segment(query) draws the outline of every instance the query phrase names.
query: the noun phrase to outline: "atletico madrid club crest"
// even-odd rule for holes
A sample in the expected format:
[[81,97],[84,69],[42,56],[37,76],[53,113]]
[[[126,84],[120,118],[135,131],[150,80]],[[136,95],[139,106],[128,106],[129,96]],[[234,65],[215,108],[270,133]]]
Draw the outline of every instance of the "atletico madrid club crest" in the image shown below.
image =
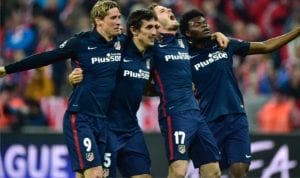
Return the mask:
[[105,168],[103,170],[103,177],[108,177],[109,175],[109,169]]
[[186,152],[186,148],[185,145],[178,145],[178,152],[181,152],[179,153],[184,154]]
[[86,153],[86,160],[90,162],[94,160],[94,153],[92,152],[88,153]]
[[114,47],[116,50],[120,50],[121,49],[121,45],[119,41],[117,41],[116,43],[115,41]]
[[149,69],[150,69],[150,63],[151,59],[150,58],[146,60],[146,68]]
[[178,44],[181,48],[185,48],[185,46],[182,39],[178,39],[177,42],[178,40]]

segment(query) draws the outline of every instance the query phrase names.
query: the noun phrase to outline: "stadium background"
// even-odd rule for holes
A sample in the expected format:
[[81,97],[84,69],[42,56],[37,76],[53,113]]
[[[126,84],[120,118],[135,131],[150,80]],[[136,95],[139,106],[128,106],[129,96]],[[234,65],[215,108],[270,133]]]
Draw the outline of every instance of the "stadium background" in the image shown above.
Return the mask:
[[[73,176],[70,170],[70,165],[61,132],[62,116],[66,108],[68,94],[71,90],[71,86],[65,81],[70,70],[69,61],[59,63],[35,70],[10,75],[0,81],[0,146],[1,151],[0,160],[0,177],[51,177],[60,178]],[[293,177],[300,177],[300,155],[299,151],[300,147],[300,96],[295,94],[282,92],[281,85],[286,81],[294,82],[294,91],[300,91],[300,37],[272,54],[262,55],[253,55],[242,59],[237,57],[234,60],[234,69],[245,99],[252,140],[253,159],[250,172],[250,177],[280,177],[284,178]],[[50,50],[75,33],[91,29],[88,15],[89,9],[97,0],[0,0],[0,65],[12,63],[34,53]],[[130,11],[147,6],[153,2],[157,2],[172,8],[178,18],[184,12],[193,8],[201,9],[207,16],[208,21],[213,31],[220,31],[229,36],[250,41],[261,41],[284,33],[300,25],[300,0],[118,0],[122,8],[124,22]],[[153,170],[154,177],[165,177],[167,168],[162,141],[157,123],[157,110],[158,98],[144,98],[138,116],[141,127],[145,133],[148,145],[152,154]],[[193,178],[197,177],[195,170],[190,169],[188,177]]]

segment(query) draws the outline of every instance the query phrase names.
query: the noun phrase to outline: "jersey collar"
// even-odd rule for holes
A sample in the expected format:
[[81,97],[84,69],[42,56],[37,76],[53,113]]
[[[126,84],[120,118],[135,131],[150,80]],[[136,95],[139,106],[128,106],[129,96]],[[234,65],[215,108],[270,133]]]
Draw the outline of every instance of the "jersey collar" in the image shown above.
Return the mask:
[[136,45],[134,43],[132,39],[127,39],[126,42],[124,53],[125,51],[126,55],[131,56],[136,56],[143,57],[143,58],[147,56],[150,56],[151,54],[151,48],[147,49],[144,54],[143,56],[142,54],[138,49]]
[[107,41],[101,34],[97,32],[96,28],[93,28],[92,32],[91,32],[94,37],[98,40],[105,43],[108,43],[116,41],[118,38],[118,36],[114,37],[111,41]]

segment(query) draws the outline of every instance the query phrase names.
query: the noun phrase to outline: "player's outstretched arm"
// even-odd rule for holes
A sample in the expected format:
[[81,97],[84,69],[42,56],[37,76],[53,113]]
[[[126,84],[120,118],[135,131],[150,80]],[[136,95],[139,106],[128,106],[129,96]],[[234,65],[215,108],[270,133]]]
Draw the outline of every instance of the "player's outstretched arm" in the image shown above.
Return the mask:
[[80,42],[79,40],[75,38],[71,38],[71,39],[66,41],[57,48],[53,50],[35,54],[27,57],[14,63],[4,66],[3,67],[0,72],[0,76],[4,77],[7,73],[8,74],[25,71],[28,70],[42,67],[59,61],[68,59],[72,57],[77,49]]
[[214,32],[216,33],[213,33],[211,37],[212,39],[216,39],[216,40],[218,43],[220,47],[220,48],[224,49],[228,46],[229,40],[223,33],[219,32]]
[[248,54],[254,54],[269,53],[279,48],[288,43],[299,36],[300,34],[300,27],[297,27],[297,28],[283,35],[272,38],[262,42],[250,42],[250,46]]
[[69,55],[70,57],[68,50],[66,53],[65,51],[61,52],[60,51],[62,50],[52,50],[54,51],[49,51],[36,54],[29,56],[23,59],[11,64],[4,66],[4,68],[1,72],[4,74],[3,72],[5,72],[5,74],[9,74],[19,72],[25,71],[27,70],[39,68],[47,65],[52,64],[61,60],[64,60],[69,58]]
[[75,68],[69,75],[68,77],[69,81],[72,85],[75,85],[81,82],[82,82],[83,78],[83,70],[80,68]]

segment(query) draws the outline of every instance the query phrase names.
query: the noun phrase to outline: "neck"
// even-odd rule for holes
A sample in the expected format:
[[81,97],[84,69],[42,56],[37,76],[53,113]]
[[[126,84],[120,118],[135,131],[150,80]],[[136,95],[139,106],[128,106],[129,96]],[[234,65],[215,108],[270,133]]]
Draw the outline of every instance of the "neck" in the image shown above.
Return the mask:
[[192,40],[191,39],[191,43],[192,47],[199,49],[208,48],[212,46],[213,42],[210,37],[206,37],[208,38],[200,38]]
[[133,38],[133,42],[139,51],[143,56],[144,52],[145,54],[146,48],[142,43],[141,41],[136,39],[137,38]]
[[159,29],[159,33],[168,34],[174,34],[174,36],[177,32],[178,27],[176,26],[175,26],[172,28],[167,28],[161,25]]
[[104,36],[102,37],[106,39],[106,41],[111,41],[113,38],[114,37],[110,35],[105,32],[100,28],[98,28],[100,27],[96,28],[96,31],[102,36]]
[[159,32],[163,34],[174,34],[174,36],[177,32],[177,30],[173,30],[161,29]]

